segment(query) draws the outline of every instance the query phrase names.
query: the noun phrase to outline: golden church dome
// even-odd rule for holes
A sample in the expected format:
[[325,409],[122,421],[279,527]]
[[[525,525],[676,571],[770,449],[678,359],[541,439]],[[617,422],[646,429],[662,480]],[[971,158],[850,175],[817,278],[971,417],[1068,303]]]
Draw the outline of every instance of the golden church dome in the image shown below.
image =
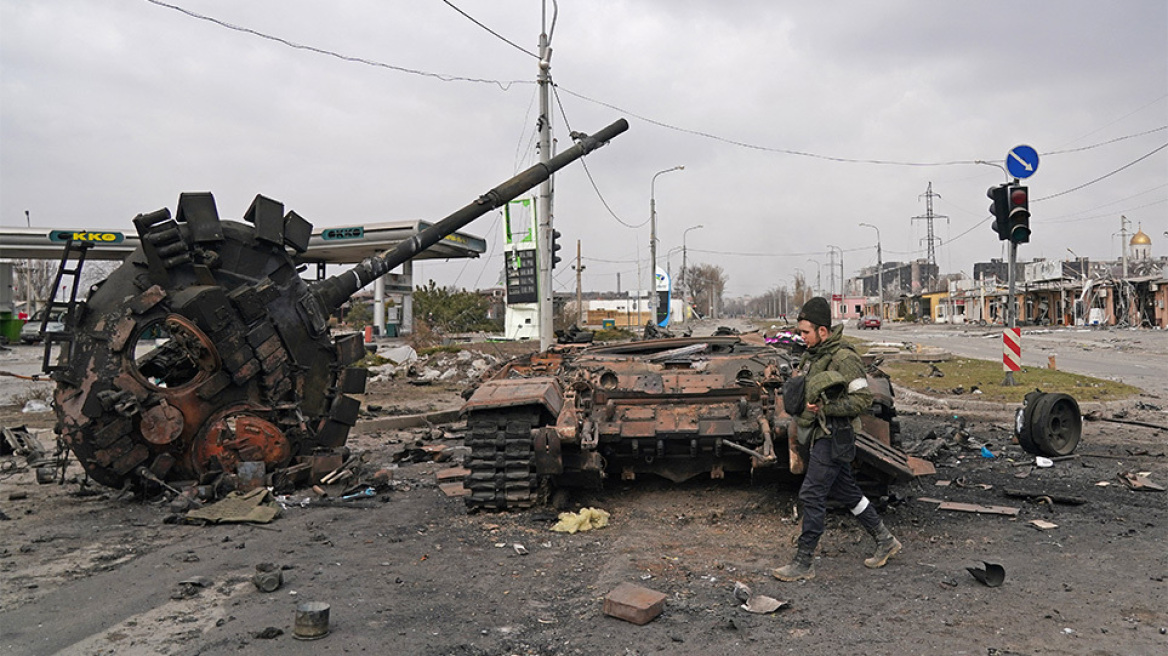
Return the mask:
[[1151,245],[1151,240],[1149,236],[1143,232],[1141,228],[1132,238],[1130,241],[1130,246],[1143,245]]

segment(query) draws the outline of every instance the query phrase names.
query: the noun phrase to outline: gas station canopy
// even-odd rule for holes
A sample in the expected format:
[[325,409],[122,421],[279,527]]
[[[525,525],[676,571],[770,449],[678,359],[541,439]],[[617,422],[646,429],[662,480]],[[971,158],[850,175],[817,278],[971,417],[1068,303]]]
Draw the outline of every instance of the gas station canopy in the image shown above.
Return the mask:
[[[66,242],[70,239],[89,242],[92,246],[86,254],[87,260],[123,260],[141,244],[137,234],[106,230],[85,230],[5,227],[0,229],[0,259],[60,259]],[[421,220],[404,221],[340,226],[315,229],[310,238],[308,251],[300,256],[301,261],[308,263],[349,264],[358,262],[367,257],[395,247],[398,243],[410,239],[432,224]],[[486,240],[460,231],[446,237],[418,255],[414,259],[437,259],[474,258],[486,252]]]

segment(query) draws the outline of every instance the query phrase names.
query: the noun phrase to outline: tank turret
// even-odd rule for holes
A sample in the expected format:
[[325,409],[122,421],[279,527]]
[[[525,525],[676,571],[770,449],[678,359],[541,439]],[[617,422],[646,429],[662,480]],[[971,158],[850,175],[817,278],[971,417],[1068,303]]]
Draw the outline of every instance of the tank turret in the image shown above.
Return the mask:
[[350,395],[364,392],[367,371],[352,365],[365,355],[361,334],[331,335],[327,317],[356,291],[478,218],[548,179],[553,173],[625,131],[629,125],[622,119],[591,136],[582,136],[572,148],[513,177],[416,236],[333,277],[310,284],[299,277],[300,254],[306,252],[312,225],[277,201],[258,195],[239,222],[221,220],[211,193],[182,193],[174,214],[165,208],[133,219],[142,244],[118,269],[96,286],[70,316],[53,371],[58,433],[94,480],[113,487],[145,480],[197,480],[219,472],[233,473],[240,462],[263,462],[268,472],[289,465],[295,457],[341,448],[358,416],[359,402]]

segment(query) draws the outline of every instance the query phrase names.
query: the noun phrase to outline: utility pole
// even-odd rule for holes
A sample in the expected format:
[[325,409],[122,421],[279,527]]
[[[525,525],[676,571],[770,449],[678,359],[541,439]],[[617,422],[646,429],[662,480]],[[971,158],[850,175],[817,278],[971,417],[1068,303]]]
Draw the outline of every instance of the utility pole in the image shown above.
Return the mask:
[[584,314],[582,300],[582,272],[584,268],[581,261],[581,242],[578,238],[577,243],[577,259],[575,267],[576,275],[576,302],[578,314],[577,325],[584,324]]
[[859,223],[860,226],[872,227],[877,233],[877,270],[878,300],[879,310],[878,314],[883,321],[884,316],[883,311],[883,292],[882,263],[881,240],[879,228],[873,224],[865,223]]
[[940,242],[939,238],[935,236],[933,224],[934,219],[944,218],[948,224],[949,217],[944,215],[935,215],[933,209],[933,198],[941,196],[932,191],[932,184],[930,180],[926,192],[920,196],[926,197],[926,215],[913,217],[912,221],[922,220],[926,222],[927,237],[923,240],[927,243],[927,263],[929,267],[929,281],[928,290],[932,292],[935,282],[935,271],[937,271],[935,243]]
[[[547,350],[554,342],[554,321],[552,278],[551,274],[552,256],[551,250],[553,225],[552,206],[552,181],[550,176],[540,185],[539,228],[537,237],[538,261],[537,284],[539,295],[540,350]],[[543,12],[539,42],[539,68],[537,78],[539,93],[539,104],[540,162],[546,165],[551,158],[551,117],[549,101],[550,85],[550,59],[552,54],[546,31],[546,5]]]
[[655,189],[655,181],[658,176],[670,172],[684,170],[684,166],[676,166],[655,173],[651,180],[651,191],[650,222],[651,234],[650,238],[649,305],[650,320],[655,327],[658,323],[657,313],[658,303],[656,284],[656,271],[657,267],[656,250],[657,239],[656,232]]
[[807,262],[815,263],[817,266],[816,272],[817,272],[815,287],[812,291],[812,296],[817,295],[817,290],[821,288],[821,265],[818,261],[814,259],[808,258]]
[[[1123,301],[1123,311],[1125,316],[1124,321],[1130,317],[1130,300],[1129,287],[1127,283],[1128,271],[1128,247],[1127,226],[1131,222],[1123,215],[1121,215],[1121,229],[1120,233],[1121,239],[1122,276],[1120,285]],[[1119,323],[1117,316],[1117,323]]]
[[835,286],[835,275],[834,252],[839,251],[840,288],[840,293],[841,299],[844,294],[844,288],[845,284],[844,277],[843,249],[837,246],[832,245],[828,245],[829,249],[835,249],[828,252],[831,256],[831,261],[829,265],[831,270],[831,286],[832,303],[833,311],[835,308],[834,302]]
[[1120,233],[1121,239],[1122,276],[1125,281],[1128,276],[1128,262],[1127,253],[1128,249],[1127,226],[1130,222],[1124,215],[1121,215],[1121,229]]
[[835,284],[835,252],[833,247],[829,246],[828,257],[829,255],[829,287],[830,285],[828,296],[830,297],[834,296]]
[[687,255],[686,238],[689,231],[703,228],[703,225],[699,224],[683,230],[683,247],[682,245],[683,256],[681,272],[681,282],[683,306],[683,323],[688,320],[686,309],[691,295],[691,285],[687,275]]

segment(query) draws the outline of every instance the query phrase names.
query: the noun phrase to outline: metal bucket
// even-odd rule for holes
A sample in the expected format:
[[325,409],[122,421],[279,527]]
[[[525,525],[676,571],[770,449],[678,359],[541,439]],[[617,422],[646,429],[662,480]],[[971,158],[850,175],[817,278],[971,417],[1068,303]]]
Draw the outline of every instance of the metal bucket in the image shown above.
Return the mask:
[[313,640],[325,637],[329,632],[329,617],[330,605],[322,602],[305,602],[298,605],[296,610],[293,634],[294,638],[304,640]]

